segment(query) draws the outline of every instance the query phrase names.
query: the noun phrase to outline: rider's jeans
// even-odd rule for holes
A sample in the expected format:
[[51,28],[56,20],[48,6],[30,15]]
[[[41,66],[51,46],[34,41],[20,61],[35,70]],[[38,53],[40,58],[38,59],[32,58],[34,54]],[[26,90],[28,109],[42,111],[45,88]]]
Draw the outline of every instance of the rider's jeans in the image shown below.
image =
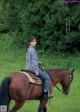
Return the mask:
[[48,91],[50,82],[50,78],[49,77],[44,71],[39,68],[38,73],[39,71],[39,77],[45,82],[43,83],[44,85],[43,84],[44,92]]

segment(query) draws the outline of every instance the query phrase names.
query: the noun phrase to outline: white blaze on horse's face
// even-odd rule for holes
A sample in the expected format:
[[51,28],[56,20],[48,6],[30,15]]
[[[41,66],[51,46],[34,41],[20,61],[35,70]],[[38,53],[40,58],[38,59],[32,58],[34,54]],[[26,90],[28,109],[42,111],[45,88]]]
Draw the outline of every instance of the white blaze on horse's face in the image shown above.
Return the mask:
[[70,75],[70,83],[71,83],[73,79],[73,75],[71,73]]
[[72,76],[70,74],[70,83],[72,80]]

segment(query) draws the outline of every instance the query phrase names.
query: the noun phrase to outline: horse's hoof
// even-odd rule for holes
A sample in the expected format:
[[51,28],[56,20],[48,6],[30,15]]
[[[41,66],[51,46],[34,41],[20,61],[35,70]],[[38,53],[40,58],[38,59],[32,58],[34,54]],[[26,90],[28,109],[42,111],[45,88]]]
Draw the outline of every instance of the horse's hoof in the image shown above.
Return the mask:
[[8,112],[15,112],[17,112],[12,109]]

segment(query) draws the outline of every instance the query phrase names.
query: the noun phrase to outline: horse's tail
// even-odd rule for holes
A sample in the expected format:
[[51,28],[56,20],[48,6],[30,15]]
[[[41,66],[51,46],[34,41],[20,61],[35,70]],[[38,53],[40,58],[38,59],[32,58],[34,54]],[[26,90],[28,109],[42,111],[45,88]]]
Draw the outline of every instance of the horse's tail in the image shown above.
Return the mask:
[[0,105],[8,105],[8,104],[10,101],[9,89],[10,81],[11,83],[11,78],[10,77],[6,77],[2,82],[1,84],[0,91]]

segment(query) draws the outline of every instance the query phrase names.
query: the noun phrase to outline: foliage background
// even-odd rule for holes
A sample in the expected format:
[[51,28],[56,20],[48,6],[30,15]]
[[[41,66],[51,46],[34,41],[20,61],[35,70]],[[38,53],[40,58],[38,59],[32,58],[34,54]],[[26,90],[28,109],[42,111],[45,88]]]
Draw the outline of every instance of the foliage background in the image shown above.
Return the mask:
[[[5,48],[9,47],[9,46],[14,48],[14,46],[20,47],[21,48],[25,46],[30,35],[33,35],[37,37],[38,41],[38,49],[47,52],[53,52],[58,53],[63,52],[67,52],[71,53],[80,52],[80,4],[78,3],[65,3],[61,1],[63,0],[52,0],[54,1],[48,0],[7,0],[0,0],[0,40],[2,44],[5,40],[5,43],[8,42],[5,47]],[[67,20],[67,24],[66,22]]]

